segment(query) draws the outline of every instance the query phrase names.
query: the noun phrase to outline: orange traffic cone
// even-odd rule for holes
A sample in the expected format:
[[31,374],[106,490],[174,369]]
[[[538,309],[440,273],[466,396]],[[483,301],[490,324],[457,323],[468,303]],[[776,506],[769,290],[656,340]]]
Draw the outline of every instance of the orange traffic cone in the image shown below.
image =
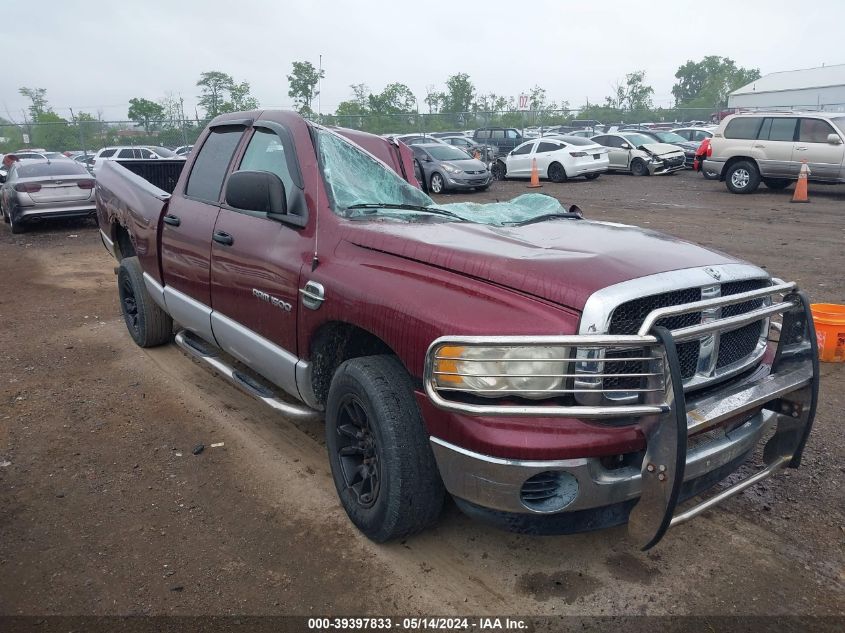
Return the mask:
[[526,187],[531,188],[541,188],[542,186],[539,181],[539,174],[537,166],[536,157],[532,161],[531,177],[529,185]]
[[809,202],[808,195],[808,175],[811,173],[807,163],[806,159],[803,159],[793,197],[791,202],[796,203],[805,203]]

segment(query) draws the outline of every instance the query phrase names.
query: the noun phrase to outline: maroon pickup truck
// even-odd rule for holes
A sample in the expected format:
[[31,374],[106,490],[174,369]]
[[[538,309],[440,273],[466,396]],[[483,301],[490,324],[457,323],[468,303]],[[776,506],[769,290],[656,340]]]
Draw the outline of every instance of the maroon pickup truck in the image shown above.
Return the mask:
[[[404,145],[368,134],[319,126],[289,112],[257,111],[218,116],[203,132],[170,193],[108,161],[98,176],[96,197],[103,242],[117,260],[120,305],[132,339],[142,347],[164,344],[175,338],[177,345],[250,394],[288,417],[325,419],[328,456],[340,501],[356,527],[378,542],[416,532],[436,522],[447,492],[465,512],[511,530],[539,534],[576,532],[625,523],[640,548],[652,547],[668,529],[785,467],[797,468],[815,415],[819,376],[815,335],[806,297],[793,284],[771,278],[764,269],[654,231],[587,219],[575,208],[533,212],[527,205],[437,205],[416,186],[412,155]],[[728,477],[764,443],[760,469],[703,500],[684,502]]]

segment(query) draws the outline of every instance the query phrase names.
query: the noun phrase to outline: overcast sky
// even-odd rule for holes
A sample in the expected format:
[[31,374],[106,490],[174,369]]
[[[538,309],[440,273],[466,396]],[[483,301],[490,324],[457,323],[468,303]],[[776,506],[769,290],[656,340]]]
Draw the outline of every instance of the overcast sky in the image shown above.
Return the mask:
[[69,107],[117,119],[125,118],[130,97],[160,100],[167,92],[184,97],[186,109],[192,116],[198,90],[194,84],[202,71],[220,70],[252,85],[252,93],[264,107],[290,107],[286,77],[294,60],[311,60],[316,67],[320,54],[326,75],[322,85],[321,111],[328,113],[350,96],[349,84],[364,82],[376,92],[392,81],[406,83],[416,95],[423,111],[427,85],[442,86],[449,74],[468,72],[479,92],[516,95],[540,84],[554,101],[566,100],[573,106],[603,101],[614,83],[633,70],[646,70],[646,81],[655,88],[655,105],[670,106],[675,71],[683,62],[710,54],[731,57],[742,67],[759,67],[763,73],[845,62],[842,27],[845,22],[844,0],[789,1],[653,2],[538,0],[531,2],[489,0],[417,1],[395,0],[275,0],[0,0],[0,38],[5,54],[0,79],[0,116],[18,121],[28,101],[17,93],[20,86],[45,88],[54,111],[67,117]]

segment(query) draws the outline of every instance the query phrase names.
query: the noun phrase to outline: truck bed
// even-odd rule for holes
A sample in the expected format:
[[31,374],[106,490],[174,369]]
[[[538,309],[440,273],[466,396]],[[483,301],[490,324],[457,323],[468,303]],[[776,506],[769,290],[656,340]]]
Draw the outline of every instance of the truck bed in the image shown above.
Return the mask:
[[[97,174],[96,199],[98,218],[101,227],[123,227],[131,237],[132,244],[143,269],[159,281],[161,277],[158,261],[158,226],[171,194],[116,161],[105,161]],[[154,161],[162,164],[154,172],[143,166],[132,167],[166,185],[172,181],[166,175],[164,161]],[[177,171],[170,186],[171,192],[179,176]],[[116,235],[109,235],[109,239],[116,240]],[[152,163],[153,161],[135,161],[139,163]],[[174,164],[178,161],[167,161]]]

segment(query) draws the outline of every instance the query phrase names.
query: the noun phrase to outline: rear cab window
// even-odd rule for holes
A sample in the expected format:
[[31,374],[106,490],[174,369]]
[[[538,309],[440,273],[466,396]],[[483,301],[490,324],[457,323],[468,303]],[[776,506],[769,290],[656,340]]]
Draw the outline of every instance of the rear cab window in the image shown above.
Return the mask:
[[104,149],[100,154],[100,158],[105,158],[110,157],[114,155],[116,151],[115,149]]
[[199,151],[192,167],[185,190],[185,196],[217,204],[222,189],[222,185],[230,164],[244,131],[243,126],[218,126],[212,129]]
[[728,123],[723,133],[725,138],[733,139],[748,140],[757,139],[759,130],[763,121],[763,117],[740,117],[732,120]]

